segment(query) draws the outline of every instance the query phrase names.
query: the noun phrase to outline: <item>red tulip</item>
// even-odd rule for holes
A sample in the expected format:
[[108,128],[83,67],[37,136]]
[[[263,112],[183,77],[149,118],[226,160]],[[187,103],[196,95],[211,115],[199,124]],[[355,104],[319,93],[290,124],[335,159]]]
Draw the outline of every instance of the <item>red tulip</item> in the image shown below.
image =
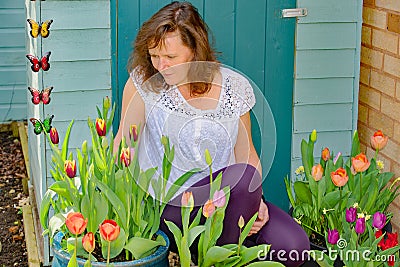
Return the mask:
[[84,248],[87,252],[92,253],[94,251],[95,247],[95,238],[93,233],[92,232],[88,232],[82,239],[82,244]]
[[138,139],[137,125],[131,125],[130,127],[129,136],[130,134],[130,139],[134,141],[135,143]]
[[380,150],[384,148],[386,145],[388,141],[388,137],[383,134],[382,131],[378,130],[379,131],[375,132],[373,136],[371,136],[371,144],[372,148],[376,150]]
[[64,165],[64,169],[66,173],[69,178],[74,178],[76,174],[77,169],[76,166],[76,161],[74,160],[65,160]]
[[106,134],[106,124],[104,119],[97,118],[96,121],[96,130],[98,135],[101,136],[105,136]]
[[120,228],[117,223],[113,220],[104,220],[99,229],[102,238],[107,241],[111,241],[115,240],[119,236],[120,230]]
[[314,178],[315,181],[317,181],[321,180],[324,171],[322,166],[323,165],[319,164],[314,166],[313,165],[311,173],[313,178]]
[[326,147],[322,150],[321,157],[324,161],[326,161],[330,159],[330,150]]
[[130,149],[128,148],[122,148],[121,150],[120,159],[123,164],[127,167],[130,165],[131,158],[130,157]]
[[208,201],[204,204],[203,209],[203,215],[207,218],[211,216],[215,211],[215,206],[212,201],[213,200],[206,200]]
[[365,155],[366,154],[361,153],[351,159],[352,161],[352,168],[357,172],[363,172],[367,170],[369,168],[370,164],[370,163]]
[[88,222],[87,218],[86,221],[83,216],[80,212],[72,212],[67,215],[67,217],[65,223],[68,229],[72,234],[77,235],[83,233],[86,228],[87,222]]
[[335,172],[331,172],[331,177],[332,181],[336,186],[340,187],[344,186],[347,182],[348,180],[348,176],[346,170],[340,167]]
[[58,144],[59,142],[59,136],[57,131],[56,128],[52,127],[50,130],[50,138],[52,143],[54,144]]

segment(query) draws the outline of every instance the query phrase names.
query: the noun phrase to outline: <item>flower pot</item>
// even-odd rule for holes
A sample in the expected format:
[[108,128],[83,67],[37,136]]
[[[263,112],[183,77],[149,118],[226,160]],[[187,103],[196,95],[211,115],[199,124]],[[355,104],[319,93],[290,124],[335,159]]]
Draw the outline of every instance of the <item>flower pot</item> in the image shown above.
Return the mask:
[[[168,259],[169,252],[168,250],[170,242],[168,238],[165,233],[160,230],[156,233],[162,236],[166,241],[166,246],[159,246],[157,250],[152,254],[144,258],[131,261],[117,262],[113,262],[111,266],[122,266],[126,267],[137,266],[162,267],[168,267],[169,264]],[[53,258],[52,267],[63,267],[67,266],[70,258],[70,254],[61,248],[61,241],[64,236],[62,232],[58,232],[54,237],[52,249],[54,255]],[[106,266],[105,262],[92,262],[92,266],[96,267]],[[86,261],[86,260],[78,257],[78,266],[83,267]]]

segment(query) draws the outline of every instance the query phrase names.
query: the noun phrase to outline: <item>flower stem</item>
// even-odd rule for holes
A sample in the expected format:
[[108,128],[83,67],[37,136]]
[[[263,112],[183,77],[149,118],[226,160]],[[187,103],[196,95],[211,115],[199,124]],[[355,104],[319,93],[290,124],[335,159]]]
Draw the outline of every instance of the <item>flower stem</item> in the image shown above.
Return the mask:
[[362,172],[360,172],[360,200],[361,202],[362,194]]
[[111,241],[108,241],[108,246],[107,261],[107,266],[109,266],[110,254]]

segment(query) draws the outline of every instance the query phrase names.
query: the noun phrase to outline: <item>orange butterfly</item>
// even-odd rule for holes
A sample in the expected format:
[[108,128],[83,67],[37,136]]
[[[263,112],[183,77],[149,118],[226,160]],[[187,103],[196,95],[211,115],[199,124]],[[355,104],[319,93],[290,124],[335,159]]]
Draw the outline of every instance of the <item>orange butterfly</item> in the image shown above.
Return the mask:
[[52,25],[53,20],[47,20],[44,22],[40,24],[35,21],[36,20],[31,19],[27,19],[27,21],[31,27],[30,34],[33,38],[37,38],[40,34],[43,38],[47,38],[49,36],[50,32],[49,31],[51,23]]

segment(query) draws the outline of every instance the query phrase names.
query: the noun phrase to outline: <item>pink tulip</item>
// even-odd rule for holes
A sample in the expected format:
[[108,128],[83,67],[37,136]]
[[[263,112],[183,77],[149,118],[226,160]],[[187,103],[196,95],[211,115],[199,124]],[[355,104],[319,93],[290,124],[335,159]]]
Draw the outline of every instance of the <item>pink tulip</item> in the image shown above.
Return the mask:
[[225,206],[226,201],[226,197],[224,191],[222,190],[216,190],[213,197],[213,204],[217,207],[221,207]]
[[212,215],[215,211],[215,205],[214,205],[212,200],[206,200],[208,201],[204,204],[203,209],[203,215],[207,218],[211,216],[212,216]]
[[323,168],[321,164],[319,164],[312,167],[312,169],[311,174],[315,181],[318,181],[322,179],[323,173],[324,172]]

